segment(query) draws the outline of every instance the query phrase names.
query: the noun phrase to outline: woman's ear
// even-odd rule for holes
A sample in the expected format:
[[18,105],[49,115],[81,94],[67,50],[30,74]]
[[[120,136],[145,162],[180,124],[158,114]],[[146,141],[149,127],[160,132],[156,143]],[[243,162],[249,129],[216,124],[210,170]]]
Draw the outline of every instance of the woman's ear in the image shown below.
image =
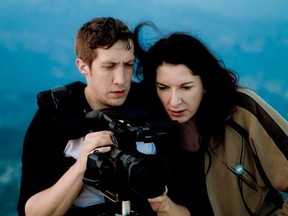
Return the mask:
[[89,67],[88,66],[82,59],[78,58],[77,57],[76,62],[77,67],[81,74],[86,75],[87,75],[89,71]]

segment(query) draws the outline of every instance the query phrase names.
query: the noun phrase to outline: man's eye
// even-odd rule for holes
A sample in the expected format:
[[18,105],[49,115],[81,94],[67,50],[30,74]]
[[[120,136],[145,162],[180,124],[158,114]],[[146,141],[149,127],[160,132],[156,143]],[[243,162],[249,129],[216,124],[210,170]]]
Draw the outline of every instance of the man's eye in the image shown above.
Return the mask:
[[128,63],[124,65],[127,67],[134,67],[134,63]]
[[115,66],[112,64],[110,65],[104,65],[103,68],[107,69],[111,69]]

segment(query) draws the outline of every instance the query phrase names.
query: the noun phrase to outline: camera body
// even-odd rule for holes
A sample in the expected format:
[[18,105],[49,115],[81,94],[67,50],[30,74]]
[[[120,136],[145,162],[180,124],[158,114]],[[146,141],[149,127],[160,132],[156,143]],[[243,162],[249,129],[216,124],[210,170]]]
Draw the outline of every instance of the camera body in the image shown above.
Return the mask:
[[120,119],[116,112],[111,109],[101,109],[103,110],[92,111],[86,115],[87,119],[95,121],[106,129],[113,132],[111,151],[105,153],[101,153],[96,150],[88,156],[87,167],[83,178],[84,183],[99,189],[105,196],[113,201],[120,201],[129,200],[135,193],[145,198],[152,198],[161,195],[165,192],[165,187],[168,183],[169,169],[165,160],[157,155],[145,154],[138,151],[135,142],[151,143],[157,142],[168,135],[168,130],[179,123],[174,121],[160,122],[136,122]]

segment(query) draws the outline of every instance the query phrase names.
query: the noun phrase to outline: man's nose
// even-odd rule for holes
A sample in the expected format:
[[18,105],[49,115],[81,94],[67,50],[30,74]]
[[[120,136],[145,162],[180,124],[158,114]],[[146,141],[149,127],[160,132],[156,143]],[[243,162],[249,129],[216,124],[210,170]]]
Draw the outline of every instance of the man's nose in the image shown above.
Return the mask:
[[119,67],[119,69],[118,67],[114,74],[114,84],[116,84],[121,85],[125,83],[125,71],[123,67]]

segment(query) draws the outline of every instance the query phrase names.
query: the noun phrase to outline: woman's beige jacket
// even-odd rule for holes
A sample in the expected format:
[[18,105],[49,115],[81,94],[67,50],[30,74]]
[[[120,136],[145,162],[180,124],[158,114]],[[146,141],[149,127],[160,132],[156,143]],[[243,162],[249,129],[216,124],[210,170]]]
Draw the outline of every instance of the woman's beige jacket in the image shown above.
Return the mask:
[[[212,144],[212,149],[210,153],[211,158],[206,154],[206,170],[208,170],[209,159],[211,161],[211,166],[207,175],[206,182],[208,194],[215,216],[224,216],[267,215],[276,215],[278,211],[267,200],[266,196],[269,190],[267,181],[277,190],[285,189],[288,193],[288,122],[281,116],[255,93],[247,89],[239,89],[239,94],[237,97],[237,110],[227,122],[234,122],[232,125],[228,123],[226,124],[225,140],[223,145]],[[263,174],[259,171],[263,168]],[[238,126],[234,128],[233,124]],[[265,176],[269,179],[265,180]]]

